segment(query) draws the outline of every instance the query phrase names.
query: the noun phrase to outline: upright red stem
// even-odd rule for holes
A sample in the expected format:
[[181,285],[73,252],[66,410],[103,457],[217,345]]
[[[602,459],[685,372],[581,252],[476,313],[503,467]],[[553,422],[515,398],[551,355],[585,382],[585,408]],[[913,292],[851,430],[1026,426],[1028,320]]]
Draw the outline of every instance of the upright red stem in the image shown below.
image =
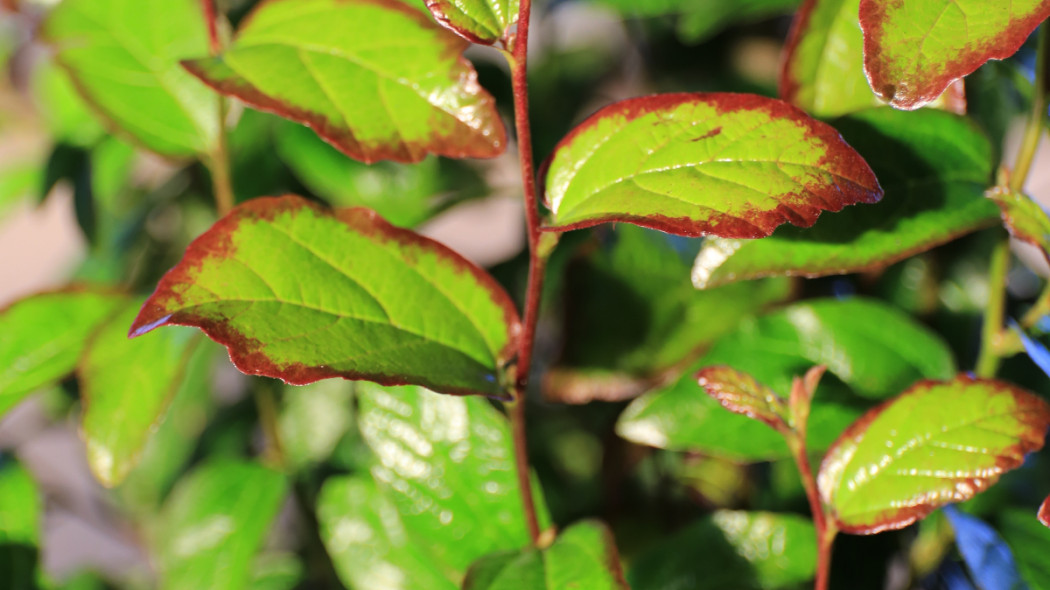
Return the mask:
[[524,310],[524,330],[518,354],[515,399],[510,406],[510,416],[514,441],[516,469],[529,531],[534,544],[538,542],[540,533],[531,484],[526,435],[525,398],[532,358],[546,263],[545,253],[540,252],[541,222],[538,206],[529,117],[527,61],[531,0],[520,0],[517,30],[510,47],[511,54],[508,59],[511,69],[516,133],[518,144],[520,169],[524,194],[530,258],[528,281]]
[[211,54],[218,55],[222,49],[221,42],[219,37],[216,17],[217,13],[215,7],[214,0],[201,0],[201,4],[208,30]]
[[818,487],[809,460],[804,439],[804,433],[791,431],[785,434],[801,477],[812,514],[818,543],[818,559],[815,586],[815,590],[826,590],[830,572],[832,544],[837,532],[834,526],[829,524],[820,499]]

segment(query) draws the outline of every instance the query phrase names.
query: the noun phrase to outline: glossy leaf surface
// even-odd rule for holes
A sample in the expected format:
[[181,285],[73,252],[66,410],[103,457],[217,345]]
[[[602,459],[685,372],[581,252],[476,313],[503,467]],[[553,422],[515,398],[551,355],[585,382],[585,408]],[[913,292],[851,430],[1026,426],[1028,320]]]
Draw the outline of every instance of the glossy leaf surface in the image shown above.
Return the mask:
[[789,410],[786,403],[778,394],[749,375],[726,366],[711,366],[700,370],[696,375],[700,386],[710,396],[716,400],[725,408],[737,414],[741,414],[760,421],[780,432],[786,431],[790,422]]
[[255,199],[240,206],[192,243],[182,261],[164,277],[132,326],[132,334],[141,334],[164,324],[195,325],[229,349],[233,362],[245,373],[276,377],[297,385],[331,377],[367,379],[389,384],[420,383],[442,392],[501,395],[500,370],[513,353],[520,325],[511,300],[490,276],[444,246],[406,230],[396,229],[367,209],[329,211],[295,196]]
[[997,222],[997,211],[983,196],[991,176],[993,161],[990,142],[971,124],[961,117],[937,111],[902,112],[884,108],[862,112],[835,122],[845,138],[865,157],[877,174],[887,194],[880,203],[824,216],[810,229],[783,227],[764,240],[706,240],[693,268],[693,283],[699,288],[708,288],[751,278],[786,275],[814,277],[873,269],[882,267]]
[[944,511],[955,533],[956,544],[973,578],[981,588],[1019,588],[1023,586],[1015,559],[1010,549],[996,531],[989,524],[974,516],[962,512],[953,506],[946,506]]
[[[643,554],[634,563],[628,576],[633,590],[657,590],[667,588],[688,588],[698,590],[795,588],[814,577],[817,550],[813,525],[807,518],[789,514],[719,510],[681,530]],[[682,548],[703,549],[688,552]]]
[[1026,453],[1042,447],[1045,430],[1050,423],[1050,406],[1034,395],[1004,383],[961,376],[945,382],[921,381],[897,397],[868,412],[842,435],[825,456],[817,478],[821,497],[837,527],[844,532],[867,534],[904,527],[942,505],[965,500],[994,483],[1002,473],[1020,465]]
[[20,465],[4,458],[0,464],[0,574],[6,588],[32,590],[38,588],[39,576],[38,565],[43,515],[43,504],[40,493],[29,472]]
[[72,288],[65,290],[31,296],[14,303],[0,313],[0,416],[34,390],[59,379],[72,372],[89,336],[110,317],[126,304],[126,299],[118,294],[101,290]]
[[260,546],[284,498],[286,482],[281,474],[253,463],[230,460],[213,460],[200,467],[179,482],[165,506],[156,539],[159,562],[161,588],[175,590],[190,588],[209,588],[217,590],[233,590],[243,588],[249,578],[252,559]]
[[1035,200],[1027,196],[1002,187],[997,187],[988,191],[988,197],[999,206],[1004,224],[1013,236],[1038,248],[1046,259],[1050,262],[1050,217]]
[[905,0],[894,2],[879,0],[860,0],[860,20],[864,33],[864,70],[872,89],[885,100],[898,108],[915,109],[935,99],[955,80],[969,74],[990,59],[1004,59],[1017,51],[1031,32],[1050,15],[1050,0],[1015,0],[1005,4],[980,0]]
[[[461,575],[477,559],[489,553],[520,548],[530,543],[513,461],[513,448],[507,420],[482,398],[441,396],[419,387],[385,388],[370,384],[360,384],[358,388],[360,409],[359,424],[364,437],[378,459],[372,473],[396,506],[408,531],[428,546],[439,561]],[[542,497],[537,497],[541,523],[546,520]]]
[[667,94],[622,101],[603,108],[577,127],[557,145],[546,174],[545,200],[552,212],[551,229],[566,230],[619,220],[686,236],[712,235],[735,238],[755,238],[769,235],[781,223],[810,226],[824,210],[837,211],[850,204],[877,202],[883,193],[869,167],[833,129],[781,101],[751,95],[714,93],[710,94]]
[[138,458],[181,383],[186,364],[199,336],[195,330],[181,327],[152,333],[145,337],[133,340],[127,338],[127,328],[138,312],[137,306],[130,306],[106,323],[92,339],[78,366],[78,375],[84,407],[81,429],[87,449],[88,464],[96,478],[107,487],[118,485],[137,462]]
[[519,10],[518,0],[426,0],[426,6],[440,23],[471,42],[490,45],[503,38],[510,27],[516,24]]
[[318,519],[320,523],[320,534],[340,578],[349,588],[387,588],[396,582],[400,590],[456,590],[460,586],[450,578],[463,575],[450,570],[431,554],[432,543],[412,536],[402,522],[396,506],[376,486],[375,482],[368,476],[340,476],[326,480],[318,501]]
[[551,546],[541,551],[529,547],[523,551],[486,556],[472,566],[463,585],[464,590],[572,590],[586,588],[590,590],[627,590],[614,540],[605,525],[596,521],[583,521],[564,530]]
[[477,83],[475,70],[461,54],[468,44],[445,30],[418,11],[395,0],[274,0],[259,5],[242,25],[233,44],[218,57],[183,62],[186,68],[218,91],[237,98],[254,107],[303,123],[350,156],[368,163],[383,159],[415,163],[430,152],[455,157],[492,157],[502,152],[506,144],[505,130],[495,110],[492,97]]
[[207,30],[199,4],[193,0],[172,0],[144,3],[133,0],[70,0],[62,2],[51,14],[44,27],[44,35],[57,48],[57,61],[68,70],[77,88],[103,119],[150,150],[169,156],[189,156],[209,153],[217,141],[220,128],[217,99],[214,93],[180,67],[179,60],[208,54]]

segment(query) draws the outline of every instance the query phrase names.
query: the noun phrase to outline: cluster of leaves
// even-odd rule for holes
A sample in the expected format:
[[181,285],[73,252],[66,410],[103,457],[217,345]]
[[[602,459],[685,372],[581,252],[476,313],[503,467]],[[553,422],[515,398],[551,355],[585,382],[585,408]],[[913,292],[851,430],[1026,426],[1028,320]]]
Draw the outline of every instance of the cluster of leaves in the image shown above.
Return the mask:
[[[1040,131],[1047,117],[1047,32],[1037,49],[1035,86],[1024,75],[1025,40],[1050,15],[1050,0],[1013,1],[1008,11],[987,0],[594,0],[589,6],[622,11],[649,46],[654,93],[605,105],[584,119],[620,58],[607,50],[547,47],[526,72],[528,21],[563,19],[564,6],[523,0],[271,0],[215,6],[209,0],[63,0],[52,8],[28,0],[1,4],[24,29],[7,51],[14,71],[30,46],[47,46],[49,58],[32,65],[32,93],[55,141],[48,157],[7,164],[0,170],[0,203],[70,180],[78,220],[90,247],[68,287],[28,296],[0,311],[0,416],[32,396],[45,397],[55,414],[75,412],[91,470],[127,519],[137,522],[156,565],[157,586],[212,589],[338,587],[472,589],[826,587],[832,541],[839,531],[861,535],[919,526],[867,539],[843,538],[831,583],[883,588],[890,561],[905,562],[910,578],[1049,587],[1050,533],[1037,520],[1050,466],[1040,449],[1050,420],[1046,376],[1020,357],[997,372],[1000,359],[1026,351],[1046,371],[1038,318],[1050,312],[1050,295],[1003,301],[1008,261],[1002,226],[1050,258],[1050,218],[1022,191],[1034,145],[1022,148],[1018,166],[999,154],[1010,118],[1033,111],[1029,128]],[[518,140],[529,247],[522,255],[488,271],[417,230],[455,203],[489,193],[493,172],[465,160],[496,158]],[[0,572],[11,588],[106,587],[97,579],[49,580],[37,566],[42,500],[27,468],[0,454]],[[712,56],[785,20],[751,23],[796,9],[776,88],[727,74]],[[213,394],[225,357],[250,377],[232,388],[252,397],[221,407]],[[160,181],[142,181],[143,150],[170,160]],[[510,72],[463,55],[472,44],[508,61]],[[707,63],[701,71],[675,69],[669,53]],[[283,504],[303,533],[273,527]],[[982,296],[971,269],[992,260]],[[1016,329],[1006,329],[1003,309],[1028,312]],[[546,159],[534,179],[530,135]],[[976,375],[960,373],[980,350]],[[1050,497],[1038,518],[1050,527]]]

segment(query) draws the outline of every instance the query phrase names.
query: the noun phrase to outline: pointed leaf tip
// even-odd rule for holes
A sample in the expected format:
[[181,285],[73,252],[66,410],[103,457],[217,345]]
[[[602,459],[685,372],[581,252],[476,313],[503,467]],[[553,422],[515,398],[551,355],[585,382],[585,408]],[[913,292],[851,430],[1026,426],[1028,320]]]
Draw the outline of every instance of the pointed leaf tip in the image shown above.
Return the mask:
[[521,324],[511,299],[492,277],[442,244],[390,224],[370,210],[359,208],[333,211],[295,196],[254,199],[237,207],[189,246],[182,261],[165,276],[130,327],[133,335],[164,324],[197,326],[228,349],[233,363],[245,373],[269,376],[300,385],[326,378],[368,379],[385,384],[418,384],[443,393],[504,395],[503,368],[515,352]]
[[790,420],[788,408],[783,399],[777,395],[774,391],[746,373],[724,366],[715,366],[702,369],[695,375],[699,384],[707,394],[716,400],[725,408],[735,413],[744,415],[760,421],[781,432],[788,432]]
[[553,215],[548,230],[563,231],[609,222],[623,221],[671,233],[691,236],[710,235],[731,238],[763,238],[784,222],[810,227],[823,210],[838,211],[847,205],[877,202],[883,192],[869,166],[832,128],[782,101],[753,95],[721,93],[679,93],[629,99],[605,107],[587,119],[559,143],[546,166],[545,200]]
[[909,525],[943,505],[965,500],[995,483],[1002,473],[1020,466],[1026,453],[1040,449],[1050,420],[1050,406],[1037,396],[1003,382],[960,375],[948,382],[920,381],[896,398],[869,411],[846,430],[828,451],[818,473],[818,489],[839,530],[856,534],[872,534]]

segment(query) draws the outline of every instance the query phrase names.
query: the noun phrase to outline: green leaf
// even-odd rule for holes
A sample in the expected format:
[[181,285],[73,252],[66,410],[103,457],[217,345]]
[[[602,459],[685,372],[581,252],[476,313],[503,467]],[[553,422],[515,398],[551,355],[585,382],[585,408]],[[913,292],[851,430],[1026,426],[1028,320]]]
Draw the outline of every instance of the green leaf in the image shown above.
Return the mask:
[[584,588],[591,590],[627,590],[614,540],[605,525],[596,521],[583,521],[572,526],[561,533],[551,546],[541,551],[530,547],[521,551],[485,556],[472,566],[463,585],[464,590],[573,590]]
[[26,297],[14,303],[0,313],[0,415],[4,414],[31,392],[63,377],[73,371],[89,337],[99,326],[126,304],[126,298],[114,292],[86,287],[70,287],[63,290]]
[[285,387],[282,410],[280,414],[278,424],[285,457],[293,465],[301,468],[324,462],[331,454],[340,440],[353,425],[353,398],[350,384],[341,380],[327,380],[301,387]]
[[386,158],[404,162],[421,161],[427,152],[454,157],[493,157],[504,151],[507,135],[490,96],[477,82],[474,67],[461,55],[468,43],[446,31],[418,11],[394,0],[273,0],[259,5],[244,21],[235,41],[219,57],[184,61],[185,68],[223,94],[235,97],[251,106],[306,124],[349,156],[369,163]]
[[[435,558],[461,576],[475,560],[489,553],[520,548],[531,543],[515,472],[513,445],[507,421],[484,398],[441,396],[418,387],[386,388],[370,384],[358,386],[361,432],[378,459],[372,473],[398,509],[405,527],[419,542],[431,547]],[[542,498],[536,494],[541,523],[547,520]]]
[[519,7],[518,0],[426,0],[426,5],[438,22],[457,34],[474,43],[490,45],[505,38],[509,28],[517,22]]
[[38,567],[43,509],[40,493],[27,470],[18,464],[0,457],[0,576],[6,588],[12,590],[37,590],[40,577]]
[[317,509],[321,536],[339,577],[348,587],[361,589],[395,587],[401,590],[458,590],[459,584],[451,579],[461,577],[434,556],[431,549],[435,547],[429,540],[413,538],[406,529],[395,505],[377,487],[371,478],[358,475],[334,477],[326,481],[321,491]]
[[153,151],[170,156],[189,156],[211,153],[221,130],[215,94],[179,67],[179,60],[208,53],[207,31],[199,4],[193,0],[168,0],[143,4],[134,0],[64,0],[50,15],[44,26],[44,35],[57,49],[57,62],[68,71],[77,89],[98,114],[113,127]]
[[90,342],[78,366],[78,374],[84,406],[81,428],[87,449],[88,464],[96,478],[108,488],[119,484],[136,464],[143,449],[181,384],[184,372],[198,335],[194,330],[180,328],[153,333],[144,338],[128,340],[126,328],[138,313],[138,306],[129,306],[100,329]]
[[1015,192],[1005,187],[996,187],[988,191],[987,196],[999,206],[1004,224],[1013,236],[1038,248],[1045,258],[1050,262],[1050,218],[1040,205],[1027,195]]
[[284,498],[286,486],[283,475],[253,463],[229,460],[214,460],[205,464],[180,481],[165,505],[155,539],[162,589],[207,588],[217,590],[238,590],[244,587],[250,578],[252,559],[260,546]]
[[78,94],[68,72],[58,66],[53,61],[49,60],[40,64],[33,70],[32,87],[34,97],[39,106],[39,111],[54,138],[59,142],[82,147],[89,147],[95,144],[105,135],[105,131],[96,117],[89,112],[89,107]]
[[1026,453],[1042,448],[1045,431],[1050,424],[1050,405],[1034,395],[1003,382],[975,379],[962,375],[950,381],[921,381],[897,397],[869,411],[842,434],[825,456],[817,478],[821,498],[838,530],[864,535],[904,527],[943,505],[964,500],[994,484],[1002,473],[1020,466]]
[[905,0],[889,3],[882,0],[860,0],[860,22],[864,32],[864,71],[874,92],[897,108],[914,109],[934,100],[954,81],[972,72],[989,59],[1003,59],[1015,53],[1034,29],[1050,15],[1050,0],[1015,0],[1005,4],[980,0]]
[[696,590],[795,588],[814,577],[817,554],[814,527],[810,521],[798,515],[720,510],[690,525],[637,558],[627,577],[635,590],[658,590],[672,588],[688,588]]
[[798,6],[800,0],[647,0],[643,2],[636,0],[597,0],[598,3],[611,7],[626,15],[637,17],[652,17],[676,14],[679,15],[677,30],[679,39],[688,43],[698,43],[706,40],[733,24],[753,22],[783,14],[788,14]]
[[775,392],[749,375],[726,366],[710,366],[703,369],[696,374],[700,387],[710,396],[715,399],[725,408],[737,414],[741,414],[760,421],[783,433],[789,429],[788,425],[791,421],[789,410],[784,400]]
[[1033,515],[1030,509],[1009,508],[1000,513],[998,530],[1010,548],[1016,560],[1018,569],[1029,588],[1041,588],[1050,587],[1050,562],[1045,557],[1050,550],[1050,538],[1045,527]]
[[850,204],[878,202],[883,192],[869,167],[832,128],[777,100],[751,95],[714,93],[710,94],[667,94],[622,101],[599,110],[559,143],[547,166],[545,199],[553,214],[549,228],[562,231],[618,220],[682,235],[751,238],[768,236],[782,222],[811,226],[822,210],[837,211]]
[[707,239],[694,265],[693,281],[696,288],[708,288],[751,278],[782,275],[821,276],[880,268],[995,223],[998,212],[982,197],[991,175],[993,162],[990,143],[971,123],[960,117],[944,112],[928,110],[906,113],[884,108],[870,110],[839,120],[836,124],[846,139],[870,162],[887,194],[877,205],[824,216],[811,228],[804,230],[785,226],[763,241]]
[[141,335],[160,325],[196,325],[229,349],[232,361],[242,372],[280,378],[291,384],[306,384],[325,378],[368,379],[387,384],[420,384],[444,393],[504,394],[502,368],[515,352],[520,324],[512,301],[490,276],[441,244],[390,225],[367,209],[328,210],[294,196],[255,199],[239,206],[190,245],[182,261],[164,277],[132,325],[132,335]]

